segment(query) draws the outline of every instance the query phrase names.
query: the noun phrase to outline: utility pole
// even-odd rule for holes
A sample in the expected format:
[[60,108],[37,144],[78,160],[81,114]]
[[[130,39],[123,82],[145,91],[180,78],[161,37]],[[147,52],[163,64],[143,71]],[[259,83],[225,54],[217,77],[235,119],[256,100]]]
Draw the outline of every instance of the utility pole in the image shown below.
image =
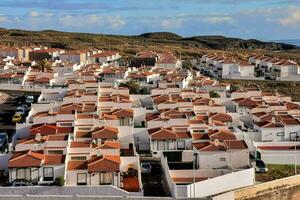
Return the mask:
[[294,172],[296,176],[297,172],[297,143],[298,135],[297,134],[295,138],[295,142],[294,151],[295,149],[294,155],[295,153],[294,158]]

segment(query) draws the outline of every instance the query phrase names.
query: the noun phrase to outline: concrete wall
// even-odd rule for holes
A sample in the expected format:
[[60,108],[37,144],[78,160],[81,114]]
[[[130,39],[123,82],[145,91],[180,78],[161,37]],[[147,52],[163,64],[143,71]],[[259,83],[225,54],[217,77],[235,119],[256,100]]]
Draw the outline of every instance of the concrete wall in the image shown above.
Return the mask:
[[12,154],[0,154],[0,170],[2,170],[2,169],[7,172],[8,170],[8,160],[10,159],[11,155]]
[[[243,170],[236,172],[231,173],[221,176],[203,181],[202,181],[195,183],[195,197],[205,197],[215,195],[224,192],[252,185],[254,185],[255,179],[254,175],[255,176],[254,170],[255,169],[251,168],[249,169]],[[194,189],[193,184],[190,184],[187,190],[188,192],[188,197],[193,197],[193,191]]]
[[260,184],[233,191],[234,195],[234,199],[240,200],[243,199],[243,200],[250,199],[281,199],[297,199],[297,197],[293,198],[291,196],[291,194],[299,193],[300,181],[300,175],[297,175],[293,176],[268,182]]
[[244,150],[237,150],[221,151],[216,151],[200,152],[199,155],[199,167],[202,168],[207,169],[220,168],[224,168],[228,166],[233,168],[234,169],[238,169],[243,168],[249,166],[249,154],[248,149]]
[[163,171],[163,173],[168,185],[170,193],[171,193],[172,197],[176,197],[177,195],[176,189],[176,185],[174,184],[169,172],[168,161],[167,163],[167,158],[166,158],[163,156],[161,156],[161,164]]
[[4,196],[21,195],[31,195],[36,196],[47,195],[51,196],[70,195],[75,196],[73,195],[95,196],[134,196],[141,196],[141,194],[137,193],[130,193],[116,187],[108,185],[103,185],[99,186],[67,186],[63,187],[53,186],[47,186],[13,187],[0,187],[0,197],[6,195]]
[[37,92],[41,92],[43,88],[44,90],[45,88],[46,87],[42,88],[44,87],[34,86],[24,86],[21,84],[0,84],[0,90],[9,91],[18,91],[22,92],[20,91]]
[[147,128],[133,128],[134,143],[135,143],[137,149],[142,150],[150,150],[150,143],[149,136]]
[[[50,195],[36,196],[29,195],[25,196],[15,195],[13,196],[0,196],[0,200],[124,200],[122,199],[131,200],[174,200],[175,198],[170,197],[149,197],[129,196],[125,196],[119,197],[115,195],[113,196],[109,196],[83,195],[72,195],[48,196]],[[197,200],[207,200],[211,198],[209,198],[197,198]],[[176,198],[178,200],[182,199],[182,200],[187,198]],[[194,200],[192,197],[190,200]]]

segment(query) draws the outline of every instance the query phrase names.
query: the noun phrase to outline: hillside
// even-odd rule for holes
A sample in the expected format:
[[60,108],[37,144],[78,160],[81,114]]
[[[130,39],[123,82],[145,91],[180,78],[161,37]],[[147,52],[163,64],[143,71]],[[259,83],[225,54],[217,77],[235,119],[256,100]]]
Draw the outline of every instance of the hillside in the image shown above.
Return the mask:
[[13,46],[20,45],[43,45],[53,47],[70,49],[74,49],[92,47],[103,49],[119,50],[124,56],[135,54],[136,52],[146,48],[157,51],[170,50],[184,58],[203,54],[204,51],[231,50],[231,52],[238,51],[250,51],[258,49],[268,52],[281,51],[292,51],[298,58],[299,49],[295,46],[286,44],[270,42],[264,42],[256,40],[246,40],[235,38],[230,38],[222,36],[198,36],[186,38],[176,34],[167,32],[144,33],[140,35],[132,36],[112,35],[81,33],[61,32],[52,30],[36,31],[29,31],[13,29],[0,29],[0,44]]

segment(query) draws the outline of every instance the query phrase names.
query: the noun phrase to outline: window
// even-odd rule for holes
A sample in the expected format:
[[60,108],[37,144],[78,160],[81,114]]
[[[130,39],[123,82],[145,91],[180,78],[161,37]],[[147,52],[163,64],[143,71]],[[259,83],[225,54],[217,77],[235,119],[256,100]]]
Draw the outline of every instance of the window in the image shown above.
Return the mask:
[[44,181],[53,181],[54,177],[53,167],[44,167],[43,169],[43,173]]
[[17,169],[17,179],[25,179],[25,169]]
[[60,123],[60,126],[65,127],[72,127],[73,125],[73,123],[72,122],[68,123],[66,122],[62,122],[64,123]]
[[63,150],[50,150],[49,149],[48,154],[63,154]]
[[71,160],[86,160],[86,157],[84,156],[75,156],[77,157],[73,156],[75,157],[71,157]]
[[82,131],[83,130],[90,131],[92,129],[89,127],[82,127],[77,129]]
[[87,185],[87,174],[85,173],[78,173],[77,176],[77,185]]
[[294,140],[299,141],[300,139],[300,133],[295,132],[291,132],[290,135],[290,141],[296,141]]
[[281,137],[284,136],[284,132],[277,132],[277,136]]
[[181,141],[177,141],[177,149],[180,150],[184,150],[185,148],[185,141],[183,140],[179,140]]
[[113,173],[103,172],[105,173],[100,173],[100,185],[109,185],[113,183]]
[[219,157],[220,161],[224,161],[222,162],[226,161],[226,158],[225,157],[221,157],[220,159]]
[[30,180],[31,178],[31,172],[30,168],[18,168],[17,171],[17,175],[16,173],[17,177],[15,178],[19,179],[23,179]]
[[120,126],[130,126],[130,118],[121,118],[120,121]]
[[165,150],[164,145],[165,142],[163,141],[158,141],[157,144],[158,142],[158,146],[157,150]]
[[204,130],[196,129],[198,130],[193,130],[193,133],[205,133],[205,130]]

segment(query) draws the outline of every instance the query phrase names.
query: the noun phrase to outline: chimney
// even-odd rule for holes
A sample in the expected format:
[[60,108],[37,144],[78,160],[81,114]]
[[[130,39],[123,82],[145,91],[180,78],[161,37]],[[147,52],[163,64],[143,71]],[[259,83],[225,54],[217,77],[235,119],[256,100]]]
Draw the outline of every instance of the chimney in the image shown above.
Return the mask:
[[51,109],[53,108],[49,109],[48,113],[49,115],[53,115],[54,113],[53,109]]

